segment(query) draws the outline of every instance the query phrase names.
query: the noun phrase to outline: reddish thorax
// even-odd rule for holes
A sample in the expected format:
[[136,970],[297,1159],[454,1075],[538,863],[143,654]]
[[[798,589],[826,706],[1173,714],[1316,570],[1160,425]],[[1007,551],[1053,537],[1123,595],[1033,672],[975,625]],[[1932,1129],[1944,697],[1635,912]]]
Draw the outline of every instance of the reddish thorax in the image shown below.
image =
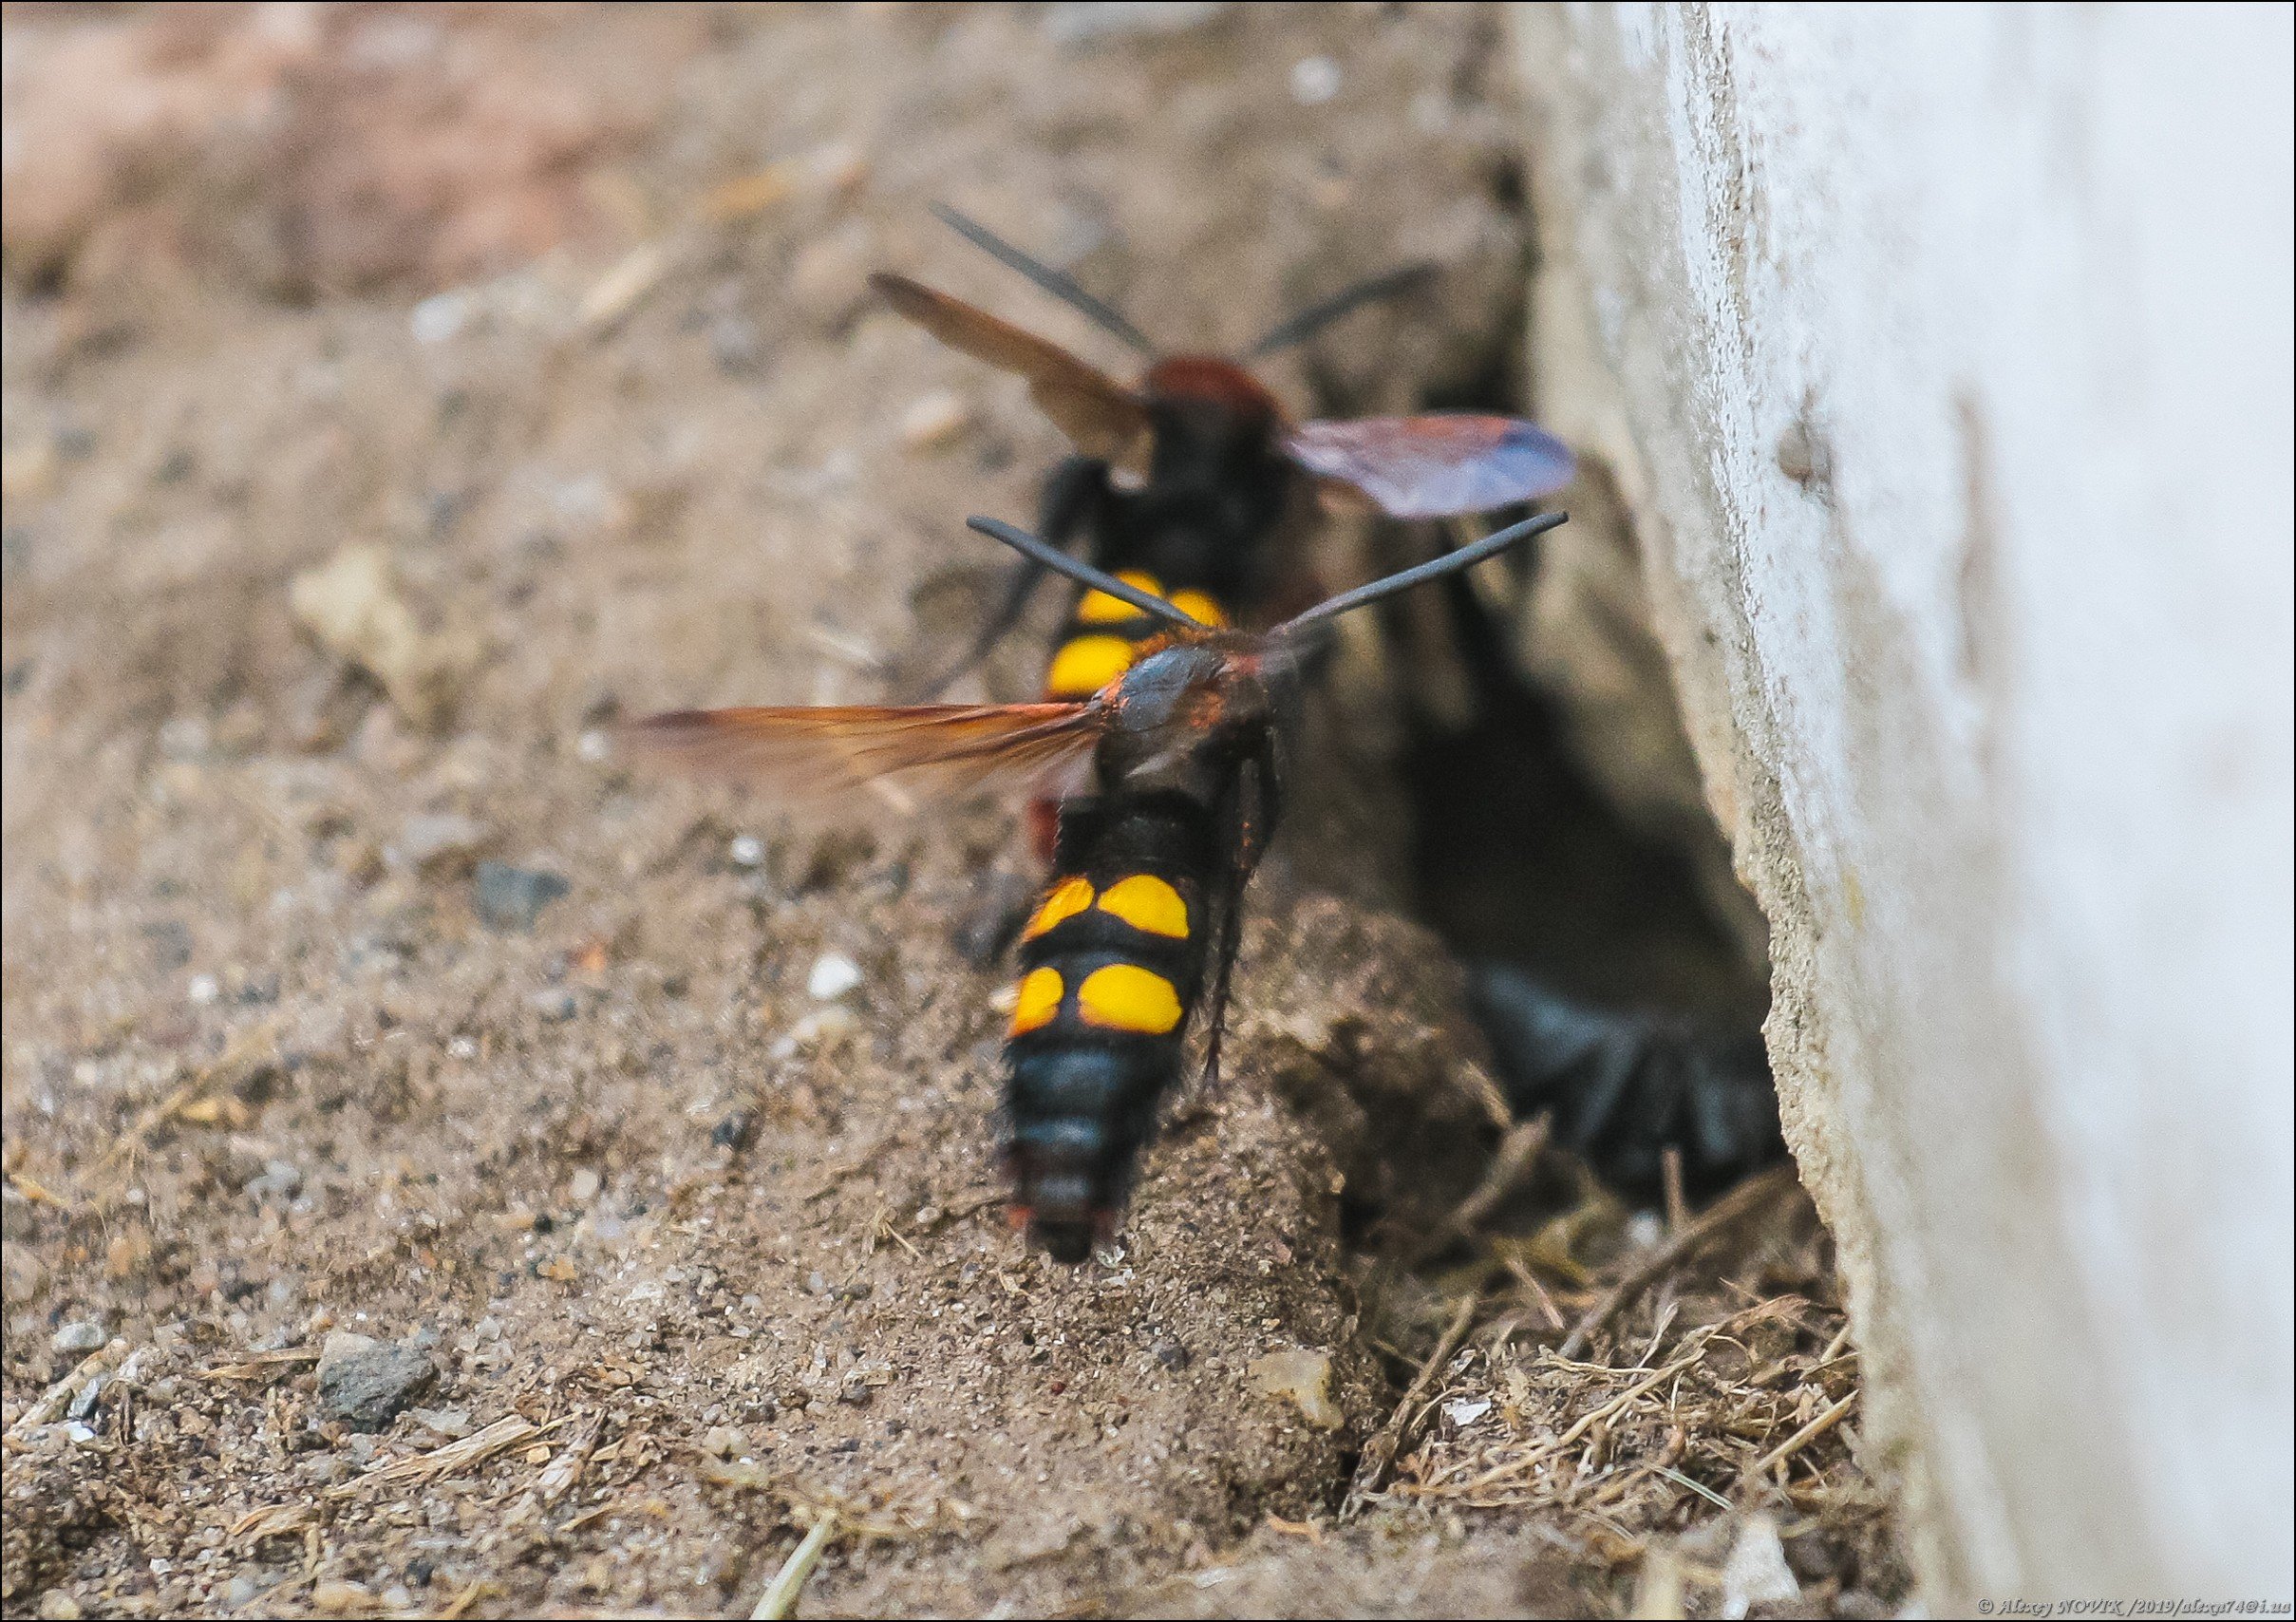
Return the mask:
[[1272,424],[1282,418],[1281,406],[1273,394],[1243,368],[1232,362],[1212,356],[1176,355],[1156,362],[1143,380],[1143,391],[1153,399],[1215,404],[1246,419]]

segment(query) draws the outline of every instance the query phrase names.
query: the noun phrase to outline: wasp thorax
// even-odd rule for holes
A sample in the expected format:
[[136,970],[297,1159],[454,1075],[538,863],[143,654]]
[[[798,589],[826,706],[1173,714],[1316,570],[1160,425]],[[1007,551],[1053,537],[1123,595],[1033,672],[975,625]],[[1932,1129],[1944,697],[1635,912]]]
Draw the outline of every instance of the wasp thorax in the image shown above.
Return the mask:
[[1140,792],[1177,792],[1209,804],[1217,798],[1238,760],[1251,752],[1271,723],[1271,705],[1246,638],[1196,638],[1150,652],[1125,672],[1115,689],[1109,726],[1100,747],[1099,764],[1103,788]]

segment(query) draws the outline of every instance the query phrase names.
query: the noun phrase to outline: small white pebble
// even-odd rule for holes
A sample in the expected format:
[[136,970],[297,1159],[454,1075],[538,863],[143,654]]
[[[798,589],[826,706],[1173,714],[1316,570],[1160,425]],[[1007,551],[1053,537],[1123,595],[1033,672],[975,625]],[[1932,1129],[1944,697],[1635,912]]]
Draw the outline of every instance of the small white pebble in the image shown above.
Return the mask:
[[969,408],[962,397],[950,390],[938,390],[916,398],[903,413],[897,430],[901,444],[913,450],[928,450],[944,445],[963,431],[970,418]]
[[1488,1400],[1459,1398],[1446,1403],[1443,1407],[1444,1414],[1454,1426],[1462,1427],[1472,1424],[1492,1410],[1494,1404]]
[[459,1438],[469,1434],[472,1427],[468,1411],[464,1409],[436,1409],[415,1407],[408,1410],[414,1419],[431,1430],[450,1438]]
[[1295,102],[1302,105],[1320,105],[1329,102],[1340,92],[1343,77],[1339,65],[1328,57],[1316,56],[1301,59],[1290,70],[1290,92]]
[[472,1037],[459,1035],[449,1040],[448,1054],[455,1059],[466,1061],[477,1057],[479,1053],[479,1045]]
[[746,869],[756,869],[763,864],[766,853],[763,841],[755,836],[743,835],[732,839],[729,847],[729,858],[735,866]]
[[1719,1614],[1726,1618],[1747,1617],[1755,1606],[1793,1604],[1801,1598],[1800,1587],[1785,1556],[1775,1518],[1758,1511],[1743,1521],[1726,1562],[1722,1577],[1722,1600]]
[[172,758],[181,760],[195,759],[205,752],[210,743],[210,729],[204,718],[195,716],[178,716],[164,723],[160,729],[159,741],[163,751]]
[[577,740],[577,751],[579,758],[586,762],[595,763],[605,761],[612,754],[612,742],[608,733],[599,727],[583,730]]
[[434,813],[408,818],[396,839],[384,850],[385,860],[393,867],[421,871],[468,858],[484,844],[488,831],[475,820],[454,813]]
[[469,315],[469,301],[467,295],[460,292],[447,292],[426,298],[416,305],[410,315],[410,330],[416,341],[427,346],[449,341],[461,331]]
[[187,993],[189,1001],[196,1007],[207,1007],[216,1002],[220,994],[220,987],[216,976],[205,973],[193,976],[188,985]]
[[856,1017],[848,1008],[833,1005],[803,1016],[768,1047],[768,1057],[777,1062],[786,1059],[800,1050],[810,1050],[851,1030],[856,1023]]
[[591,524],[604,524],[617,515],[616,494],[602,477],[593,472],[556,481],[550,489],[550,500],[559,516],[571,521]]
[[83,1353],[99,1349],[106,1344],[108,1338],[102,1324],[91,1320],[68,1322],[56,1330],[50,1339],[51,1350],[61,1354]]
[[328,1580],[317,1583],[311,1592],[311,1603],[314,1609],[326,1613],[340,1614],[365,1610],[371,1597],[371,1591],[358,1583],[341,1580]]
[[860,968],[849,958],[837,953],[824,953],[817,960],[810,972],[807,984],[808,993],[819,1001],[835,1001],[861,986],[863,977]]
[[569,1179],[567,1190],[569,1198],[577,1203],[586,1203],[596,1196],[600,1189],[602,1179],[593,1168],[582,1167],[574,1172]]

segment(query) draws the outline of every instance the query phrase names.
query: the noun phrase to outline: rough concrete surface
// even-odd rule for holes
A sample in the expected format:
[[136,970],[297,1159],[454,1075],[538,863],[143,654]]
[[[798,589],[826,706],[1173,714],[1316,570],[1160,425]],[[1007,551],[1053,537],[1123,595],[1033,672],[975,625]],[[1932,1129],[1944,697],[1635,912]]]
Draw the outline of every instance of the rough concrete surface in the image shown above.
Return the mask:
[[[2290,23],[2287,9],[1618,7],[1517,8],[1543,265],[1534,310],[1536,396],[1556,428],[1597,452],[1619,494],[1708,794],[1770,923],[1776,969],[1769,1031],[1793,1146],[1841,1243],[1873,1380],[1875,1435],[1907,1474],[1919,1562],[1932,1603],[2121,1595],[2287,1598],[2291,1587]],[[1585,593],[1616,594],[1598,558],[1576,571]]]

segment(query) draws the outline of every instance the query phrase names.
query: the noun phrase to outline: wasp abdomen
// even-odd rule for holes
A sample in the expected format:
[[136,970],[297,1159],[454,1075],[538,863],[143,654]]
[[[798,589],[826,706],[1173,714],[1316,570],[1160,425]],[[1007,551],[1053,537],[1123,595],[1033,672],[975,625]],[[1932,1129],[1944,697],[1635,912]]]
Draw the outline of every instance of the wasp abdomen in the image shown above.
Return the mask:
[[[1077,602],[1047,669],[1043,693],[1046,699],[1076,701],[1088,698],[1123,675],[1152,641],[1170,632],[1170,625],[1107,594],[1089,590]],[[1215,596],[1196,589],[1174,589],[1157,575],[1140,570],[1122,570],[1116,576],[1133,586],[1161,595],[1203,624],[1215,628],[1228,628],[1232,619]],[[1041,858],[1050,858],[1058,831],[1058,802],[1043,798],[1029,807],[1029,843]]]
[[[1121,675],[1137,658],[1145,642],[1170,632],[1169,625],[1103,592],[1089,591],[1078,601],[1047,670],[1045,697],[1072,699],[1089,696]],[[1195,589],[1173,589],[1152,573],[1124,569],[1116,577],[1138,588],[1160,595],[1200,622],[1215,629],[1229,625],[1229,614],[1213,595]]]
[[1020,980],[1007,1048],[1007,1150],[1015,1186],[1014,1201],[1035,1239],[1060,1261],[1081,1262],[1121,1208],[1139,1156],[1152,1136],[1160,1101],[1181,1069],[1186,1025],[1200,991],[1206,943],[1201,831],[1183,808],[1101,803],[1063,816],[1063,860],[1022,936]]

